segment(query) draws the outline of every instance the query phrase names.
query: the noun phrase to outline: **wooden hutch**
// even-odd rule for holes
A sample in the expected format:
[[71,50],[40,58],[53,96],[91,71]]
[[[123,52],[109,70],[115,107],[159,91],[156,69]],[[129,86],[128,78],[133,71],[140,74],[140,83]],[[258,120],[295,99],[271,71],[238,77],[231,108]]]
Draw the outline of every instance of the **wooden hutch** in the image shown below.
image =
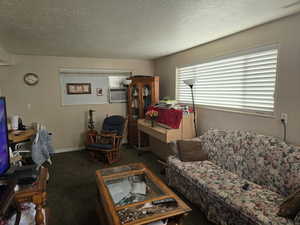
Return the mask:
[[[127,107],[128,111],[128,140],[129,144],[133,146],[137,146],[138,142],[138,136],[137,123],[138,119],[145,118],[145,114],[148,107],[159,102],[159,76],[135,76],[136,77],[127,78],[132,81],[128,88],[128,103]],[[142,143],[145,143],[147,137],[143,137]]]

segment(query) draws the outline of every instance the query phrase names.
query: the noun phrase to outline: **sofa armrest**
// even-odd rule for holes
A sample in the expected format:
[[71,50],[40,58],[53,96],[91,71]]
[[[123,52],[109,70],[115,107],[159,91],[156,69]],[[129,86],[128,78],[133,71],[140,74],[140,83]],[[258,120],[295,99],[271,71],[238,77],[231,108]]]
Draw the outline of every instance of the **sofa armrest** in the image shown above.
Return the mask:
[[300,211],[297,212],[299,213],[297,213],[295,218],[294,219],[294,224],[296,225],[300,225]]
[[174,156],[178,157],[178,150],[177,141],[172,141],[169,143],[168,144],[171,151],[171,155]]

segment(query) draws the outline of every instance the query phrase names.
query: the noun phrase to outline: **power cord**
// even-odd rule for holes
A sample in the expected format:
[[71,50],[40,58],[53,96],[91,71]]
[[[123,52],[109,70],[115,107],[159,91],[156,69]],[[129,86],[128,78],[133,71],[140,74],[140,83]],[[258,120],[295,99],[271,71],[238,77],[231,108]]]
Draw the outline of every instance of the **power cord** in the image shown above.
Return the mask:
[[286,129],[287,131],[286,123],[284,119],[281,119],[281,123],[283,124],[283,129],[284,133],[283,138],[284,142],[286,142]]

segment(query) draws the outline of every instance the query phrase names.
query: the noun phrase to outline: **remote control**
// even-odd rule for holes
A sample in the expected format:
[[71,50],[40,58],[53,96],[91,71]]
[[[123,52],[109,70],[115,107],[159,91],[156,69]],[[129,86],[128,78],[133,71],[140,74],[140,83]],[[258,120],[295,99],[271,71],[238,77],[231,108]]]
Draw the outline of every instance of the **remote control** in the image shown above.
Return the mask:
[[154,205],[163,204],[172,203],[176,203],[176,200],[172,198],[165,198],[167,199],[157,200],[152,201],[153,206]]
[[247,190],[248,190],[250,185],[248,184],[250,183],[245,183],[242,187],[242,189]]

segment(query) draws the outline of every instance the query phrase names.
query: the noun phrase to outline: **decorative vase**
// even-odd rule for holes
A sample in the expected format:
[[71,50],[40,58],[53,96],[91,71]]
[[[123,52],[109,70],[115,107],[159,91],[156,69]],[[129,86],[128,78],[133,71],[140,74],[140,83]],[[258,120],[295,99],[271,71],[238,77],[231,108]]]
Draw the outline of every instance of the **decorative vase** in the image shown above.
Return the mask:
[[151,119],[151,127],[154,127],[154,119]]

